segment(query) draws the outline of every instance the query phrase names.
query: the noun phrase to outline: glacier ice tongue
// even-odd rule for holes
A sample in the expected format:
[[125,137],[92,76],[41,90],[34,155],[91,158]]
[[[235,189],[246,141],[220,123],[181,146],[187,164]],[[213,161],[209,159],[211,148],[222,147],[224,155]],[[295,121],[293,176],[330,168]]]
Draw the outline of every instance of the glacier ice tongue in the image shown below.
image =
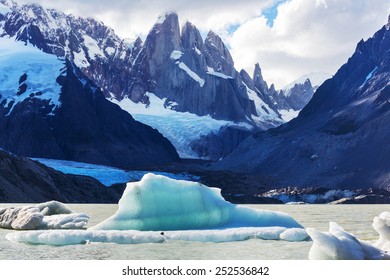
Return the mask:
[[303,228],[300,224],[287,214],[274,211],[258,210],[232,204],[224,200],[220,193],[220,189],[207,187],[199,183],[173,179],[160,175],[150,173],[145,175],[139,182],[128,183],[125,191],[119,202],[117,212],[111,217],[88,230],[141,230],[146,231],[212,229],[247,227],[271,227],[278,226],[288,228]]

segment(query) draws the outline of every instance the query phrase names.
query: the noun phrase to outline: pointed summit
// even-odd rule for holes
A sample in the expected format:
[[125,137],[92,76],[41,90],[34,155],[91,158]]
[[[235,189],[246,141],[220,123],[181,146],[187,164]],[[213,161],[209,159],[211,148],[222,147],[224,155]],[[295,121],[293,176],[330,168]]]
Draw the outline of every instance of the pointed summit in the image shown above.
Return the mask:
[[187,21],[183,26],[182,31],[181,39],[182,45],[184,49],[195,49],[199,50],[199,51],[203,49],[203,41],[199,31],[196,26],[192,24],[193,23]]
[[390,28],[390,15],[389,13],[388,19],[388,23],[385,25],[387,30],[389,30]]
[[265,82],[263,78],[261,69],[259,63],[256,63],[255,66],[253,77],[253,81],[255,86],[261,93],[266,94],[268,91],[268,86],[266,82]]
[[205,40],[206,60],[208,65],[214,69],[214,71],[219,72],[232,77],[235,76],[234,62],[230,53],[220,37],[212,31],[210,31],[207,36]]

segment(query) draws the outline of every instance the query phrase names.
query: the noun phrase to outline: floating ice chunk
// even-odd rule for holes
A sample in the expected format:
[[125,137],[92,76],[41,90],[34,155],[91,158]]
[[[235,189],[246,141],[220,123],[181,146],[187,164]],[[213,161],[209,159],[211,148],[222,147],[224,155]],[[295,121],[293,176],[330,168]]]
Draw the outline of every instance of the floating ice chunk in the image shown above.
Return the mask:
[[385,211],[387,212],[382,212],[379,216],[374,218],[372,226],[378,232],[380,236],[377,242],[374,243],[375,246],[383,250],[390,251],[390,212]]
[[311,228],[307,228],[306,231],[313,240],[313,244],[309,252],[309,259],[317,260],[321,259],[340,260],[353,260],[376,259],[390,259],[390,255],[383,251],[364,241],[360,241],[354,236],[346,231],[336,223],[330,222],[329,232],[321,232]]
[[308,239],[308,235],[306,231],[307,230],[296,228],[290,228],[292,229],[287,229],[282,233],[280,235],[280,239],[287,241],[294,242],[304,241]]
[[89,219],[89,218],[86,214],[76,213],[69,209],[66,205],[56,201],[52,201],[32,206],[13,207],[0,209],[0,228],[24,230],[49,229],[80,229],[85,227]]
[[39,210],[38,208],[34,207],[25,206],[23,207],[13,207],[0,209],[0,228],[10,229],[25,230],[36,229],[40,227],[41,222],[43,218],[43,214]]
[[289,228],[303,228],[300,224],[287,214],[274,211],[258,210],[232,204],[224,200],[220,193],[220,189],[207,187],[199,183],[173,179],[159,175],[148,173],[139,182],[129,183],[118,205],[118,210],[112,217],[89,229],[93,230],[179,230],[202,229],[210,229],[240,227],[264,227],[277,226]]
[[59,246],[92,243],[98,243],[103,242],[123,244],[159,243],[178,240],[196,242],[225,242],[242,241],[252,239],[279,240],[282,233],[286,231],[286,228],[280,227],[274,227],[256,228],[251,227],[247,228],[234,228],[214,230],[196,230],[174,231],[146,231],[128,230],[124,231],[110,230],[87,231],[83,230],[75,230],[35,231],[10,233],[6,235],[7,239],[13,242],[19,242],[33,244],[42,244]]

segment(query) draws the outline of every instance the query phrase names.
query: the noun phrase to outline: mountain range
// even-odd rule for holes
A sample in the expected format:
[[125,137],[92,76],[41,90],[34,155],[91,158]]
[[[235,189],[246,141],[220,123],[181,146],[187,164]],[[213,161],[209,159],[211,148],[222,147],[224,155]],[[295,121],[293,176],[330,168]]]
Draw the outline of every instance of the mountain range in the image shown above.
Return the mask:
[[217,34],[211,30],[204,39],[196,26],[187,21],[180,27],[178,14],[172,12],[160,16],[144,40],[138,38],[132,42],[119,38],[111,28],[94,19],[77,17],[33,4],[21,5],[9,0],[0,0],[0,125],[1,162],[13,161],[17,166],[24,160],[18,156],[72,160],[113,166],[125,169],[158,168],[173,170],[179,168],[183,158],[205,159],[215,161],[204,165],[193,164],[188,168],[207,175],[205,181],[216,174],[230,184],[228,191],[255,194],[261,190],[286,187],[373,188],[388,188],[390,181],[389,151],[387,144],[390,132],[386,125],[389,120],[390,48],[389,22],[368,40],[359,42],[353,55],[333,76],[322,73],[308,74],[279,90],[264,80],[260,63],[256,64],[252,76],[244,70],[237,71],[228,48]]
[[298,117],[287,123],[278,127],[249,137],[243,142],[227,157],[215,165],[215,169],[228,169],[249,174],[255,174],[271,178],[277,187],[295,186],[300,187],[318,186],[336,188],[388,188],[390,183],[390,151],[388,143],[390,136],[390,130],[388,125],[390,117],[390,21],[366,41],[361,40],[358,44],[354,53],[332,78],[324,82],[317,90],[308,104],[300,113]]
[[[75,65],[110,100],[129,112],[136,119],[157,129],[173,143],[181,157],[212,159],[216,160],[226,155],[253,131],[264,130],[275,127],[285,122],[281,110],[292,110],[297,112],[305,106],[314,93],[309,80],[285,90],[288,94],[277,91],[273,85],[269,86],[263,78],[260,66],[257,63],[252,77],[245,70],[237,71],[229,51],[219,36],[210,30],[204,40],[196,26],[186,21],[180,29],[178,14],[170,13],[162,15],[151,29],[144,42],[139,37],[133,42],[119,38],[112,29],[106,26],[101,22],[90,18],[86,19],[70,15],[51,9],[46,9],[38,5],[19,5],[15,2],[7,0],[0,1],[5,8],[0,19],[0,37],[9,37],[30,44],[47,53],[67,59]],[[196,129],[200,124],[203,128],[177,141],[176,136],[180,131],[165,123],[178,122],[184,126]],[[161,112],[164,112],[165,121],[161,122]],[[156,116],[155,111],[161,111]],[[188,119],[194,120],[189,124]]]

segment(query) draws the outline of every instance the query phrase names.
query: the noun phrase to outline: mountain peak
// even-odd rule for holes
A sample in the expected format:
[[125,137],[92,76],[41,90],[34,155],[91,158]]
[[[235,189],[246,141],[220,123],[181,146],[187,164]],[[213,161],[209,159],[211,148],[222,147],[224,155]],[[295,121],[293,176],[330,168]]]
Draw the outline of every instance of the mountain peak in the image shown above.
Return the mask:
[[268,89],[268,86],[264,79],[262,75],[262,71],[260,66],[259,63],[256,63],[253,75],[253,79],[255,87],[262,93],[264,94],[267,93]]
[[387,30],[389,30],[390,28],[390,15],[389,13],[388,20],[388,21],[386,25],[385,25]]
[[177,21],[178,23],[178,14],[176,12],[170,11],[171,12],[167,12],[164,14],[159,15],[158,20],[157,18],[156,24],[163,24],[167,22],[173,22]]
[[234,76],[235,74],[234,66],[234,62],[232,57],[229,51],[223,42],[220,36],[219,36],[214,32],[210,30],[206,37],[205,42],[205,46],[208,52],[207,58],[208,65],[215,69],[218,73],[219,72],[223,73],[229,76]]
[[189,48],[187,49],[193,48],[198,50],[199,53],[202,48],[203,50],[203,41],[199,31],[195,25],[188,21],[186,21],[182,28],[181,36],[182,36],[181,40],[182,42],[183,48]]

